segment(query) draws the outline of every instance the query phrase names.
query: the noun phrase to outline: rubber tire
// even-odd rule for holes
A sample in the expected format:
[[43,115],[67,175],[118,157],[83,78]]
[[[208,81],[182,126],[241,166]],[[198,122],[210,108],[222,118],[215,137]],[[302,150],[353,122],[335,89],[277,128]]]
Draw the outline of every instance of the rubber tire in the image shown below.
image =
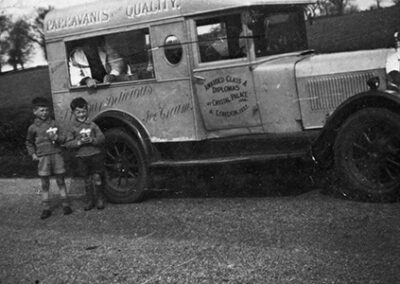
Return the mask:
[[[105,177],[106,183],[105,190],[105,194],[109,201],[117,203],[125,203],[138,202],[142,200],[145,192],[147,189],[149,173],[149,169],[147,165],[144,152],[142,148],[135,138],[128,134],[128,132],[120,128],[113,128],[105,132],[106,141],[105,146],[106,158]],[[115,147],[117,142],[120,147],[123,143],[132,154],[136,161],[135,169],[137,167],[137,179],[134,186],[122,190],[112,183],[110,177],[112,172],[110,169],[110,164],[117,165],[117,163],[111,163],[114,159],[108,154],[110,149]],[[112,156],[116,156],[115,151]]]
[[[334,154],[336,181],[339,182],[339,187],[345,197],[358,200],[377,202],[387,202],[394,201],[398,194],[398,190],[400,185],[400,172],[398,172],[397,179],[391,185],[385,186],[381,186],[377,183],[371,182],[356,166],[354,160],[349,158],[353,152],[358,147],[353,147],[356,140],[359,143],[357,139],[366,136],[360,136],[372,125],[378,125],[382,129],[390,129],[390,131],[385,133],[394,133],[394,135],[384,137],[392,138],[396,146],[400,148],[400,115],[386,109],[380,108],[365,108],[352,115],[343,125],[340,129],[334,144]],[[369,154],[364,156],[370,157],[373,155],[372,151],[363,151]],[[387,168],[389,163],[387,161],[384,166]],[[395,155],[400,156],[398,150]],[[382,146],[390,145],[388,142]],[[377,147],[380,149],[387,149],[383,147]],[[395,159],[398,163],[400,157]]]

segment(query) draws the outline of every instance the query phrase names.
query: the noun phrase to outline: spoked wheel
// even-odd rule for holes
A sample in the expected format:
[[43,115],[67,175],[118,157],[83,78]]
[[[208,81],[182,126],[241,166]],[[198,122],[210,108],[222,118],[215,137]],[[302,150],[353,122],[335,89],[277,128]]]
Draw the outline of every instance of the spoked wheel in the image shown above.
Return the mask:
[[105,193],[110,201],[119,203],[138,202],[142,198],[147,186],[148,170],[144,154],[136,140],[130,136],[127,132],[122,129],[116,128],[118,129],[111,129],[105,132],[106,140],[105,153],[106,186]]
[[342,183],[344,191],[353,197],[363,199],[368,199],[372,201],[391,201],[396,197],[400,184],[400,116],[397,114],[386,109],[378,108],[366,108],[356,113],[344,124],[340,130],[336,140],[334,149],[335,153],[335,166],[338,178]]

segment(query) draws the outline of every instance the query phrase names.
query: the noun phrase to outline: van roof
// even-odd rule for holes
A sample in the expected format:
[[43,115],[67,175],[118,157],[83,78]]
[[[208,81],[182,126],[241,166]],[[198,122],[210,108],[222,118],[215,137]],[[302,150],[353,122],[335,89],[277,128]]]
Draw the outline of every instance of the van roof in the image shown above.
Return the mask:
[[112,27],[120,27],[154,21],[204,13],[208,12],[212,12],[235,8],[257,5],[282,5],[305,4],[315,3],[317,0],[225,0],[221,1],[199,0],[104,0],[52,11],[45,17],[45,34],[47,40],[64,36],[99,30]]

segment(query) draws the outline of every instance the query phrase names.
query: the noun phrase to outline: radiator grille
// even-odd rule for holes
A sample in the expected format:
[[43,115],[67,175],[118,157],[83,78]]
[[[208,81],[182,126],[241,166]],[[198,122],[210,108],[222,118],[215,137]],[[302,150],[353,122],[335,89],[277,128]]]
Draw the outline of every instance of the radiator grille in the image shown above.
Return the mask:
[[333,75],[310,79],[307,83],[307,87],[309,92],[309,99],[312,111],[329,110],[333,110],[343,101],[353,95],[362,92],[367,91],[368,87],[366,83],[368,79],[375,75],[371,72],[364,72],[360,73],[344,74]]

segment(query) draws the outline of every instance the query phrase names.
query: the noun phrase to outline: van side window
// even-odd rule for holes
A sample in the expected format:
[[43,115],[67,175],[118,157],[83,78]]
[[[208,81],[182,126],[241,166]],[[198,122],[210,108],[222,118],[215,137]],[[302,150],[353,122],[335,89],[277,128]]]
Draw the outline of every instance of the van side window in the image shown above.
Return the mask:
[[303,50],[307,49],[307,42],[304,24],[302,24],[302,20],[303,14],[298,12],[298,10],[287,10],[266,8],[266,9],[249,10],[252,18],[252,19],[248,26],[251,31],[254,42],[256,56],[259,57]]
[[200,58],[201,62],[207,62],[230,59],[246,57],[246,45],[242,30],[241,17],[239,13],[234,15],[215,17],[196,21],[196,28],[198,44],[198,48],[200,53]]
[[66,43],[69,66],[70,80],[72,86],[80,86],[85,85],[88,78],[95,79],[97,83],[110,82],[119,82],[124,81],[149,79],[154,78],[153,62],[151,52],[150,39],[148,29],[136,30],[89,38],[68,42]]
[[182,59],[183,51],[182,45],[177,37],[173,35],[168,35],[170,36],[167,36],[164,42],[164,52],[165,56],[169,63],[173,64],[174,65],[178,64],[181,60]]

